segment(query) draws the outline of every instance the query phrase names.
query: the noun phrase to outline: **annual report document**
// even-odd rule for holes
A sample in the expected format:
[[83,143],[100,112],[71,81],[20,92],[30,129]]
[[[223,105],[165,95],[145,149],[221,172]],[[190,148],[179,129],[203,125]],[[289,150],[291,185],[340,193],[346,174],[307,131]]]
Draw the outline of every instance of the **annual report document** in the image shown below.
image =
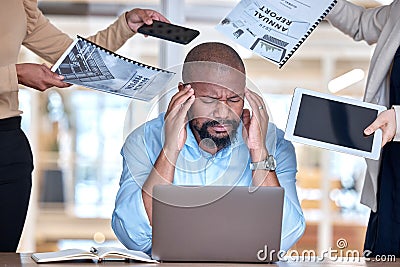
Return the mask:
[[327,14],[335,4],[337,0],[242,0],[237,5],[216,27],[216,29],[239,44],[270,61],[282,67],[291,56],[305,40],[308,36]]
[[82,37],[78,36],[52,68],[52,71],[64,76],[64,82],[78,85],[110,93],[142,100],[149,101],[165,89],[169,82],[175,74],[172,72],[147,65],[124,57],[108,50]]

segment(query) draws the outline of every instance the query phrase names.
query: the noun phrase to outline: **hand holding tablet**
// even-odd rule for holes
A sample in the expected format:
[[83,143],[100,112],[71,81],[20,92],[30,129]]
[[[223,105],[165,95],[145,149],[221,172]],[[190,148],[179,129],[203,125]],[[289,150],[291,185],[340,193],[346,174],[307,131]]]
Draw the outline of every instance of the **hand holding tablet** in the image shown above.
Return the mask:
[[308,90],[300,88],[296,88],[293,96],[285,133],[285,139],[292,141],[359,156],[376,160],[379,159],[382,140],[382,132],[379,128],[375,133],[368,136],[364,135],[364,129],[368,127],[376,118],[378,114],[386,109],[386,107],[347,98]]

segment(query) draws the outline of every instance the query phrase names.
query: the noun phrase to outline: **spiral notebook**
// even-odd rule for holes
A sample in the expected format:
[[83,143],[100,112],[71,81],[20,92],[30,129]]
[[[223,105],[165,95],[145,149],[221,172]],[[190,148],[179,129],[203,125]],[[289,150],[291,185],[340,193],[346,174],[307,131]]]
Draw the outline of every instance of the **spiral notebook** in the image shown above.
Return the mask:
[[239,44],[266,59],[276,64],[281,68],[288,60],[335,5],[337,0],[242,0],[236,6],[216,27],[216,29]]
[[64,81],[73,84],[78,85],[105,92],[147,101],[149,101],[165,89],[168,83],[176,73],[147,65],[127,58],[110,51],[82,37],[78,36],[52,68],[52,71],[64,76]]

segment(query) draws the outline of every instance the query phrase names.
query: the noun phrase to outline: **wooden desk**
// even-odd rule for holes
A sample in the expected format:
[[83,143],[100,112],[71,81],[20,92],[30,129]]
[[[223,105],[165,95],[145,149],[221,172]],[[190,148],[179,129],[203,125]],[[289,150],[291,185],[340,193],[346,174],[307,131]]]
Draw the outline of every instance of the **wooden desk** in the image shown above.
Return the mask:
[[[31,253],[0,253],[0,267],[61,267],[86,266],[84,267],[93,266],[91,267],[100,266],[109,266],[122,267],[134,266],[139,267],[143,266],[150,267],[154,267],[159,266],[156,264],[125,262],[120,261],[116,262],[106,261],[100,263],[88,262],[66,262],[58,263],[36,264],[31,258]],[[321,262],[279,262],[275,264],[268,264],[267,266],[294,267],[304,267],[315,266],[333,267],[362,266],[366,267],[387,266],[400,267],[400,259],[396,259],[396,262],[366,262],[363,258],[359,261],[344,260],[332,261],[327,259]],[[237,266],[244,267],[256,267],[265,266],[264,264],[245,264],[237,263],[239,264],[227,263],[161,263],[159,265],[169,267],[180,267],[191,266],[198,267],[202,266],[219,267]]]

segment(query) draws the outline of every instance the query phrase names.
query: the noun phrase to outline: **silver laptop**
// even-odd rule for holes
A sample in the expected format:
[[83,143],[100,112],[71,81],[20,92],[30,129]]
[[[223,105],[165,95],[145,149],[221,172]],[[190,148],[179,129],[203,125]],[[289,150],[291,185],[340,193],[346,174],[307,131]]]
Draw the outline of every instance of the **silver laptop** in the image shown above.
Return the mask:
[[[153,188],[152,258],[162,261],[200,261],[214,262],[218,261],[227,262],[270,262],[277,261],[277,253],[280,249],[284,189],[280,187],[261,187],[257,188],[225,186],[186,187],[170,185],[158,185]],[[275,249],[275,253],[270,252]]]

